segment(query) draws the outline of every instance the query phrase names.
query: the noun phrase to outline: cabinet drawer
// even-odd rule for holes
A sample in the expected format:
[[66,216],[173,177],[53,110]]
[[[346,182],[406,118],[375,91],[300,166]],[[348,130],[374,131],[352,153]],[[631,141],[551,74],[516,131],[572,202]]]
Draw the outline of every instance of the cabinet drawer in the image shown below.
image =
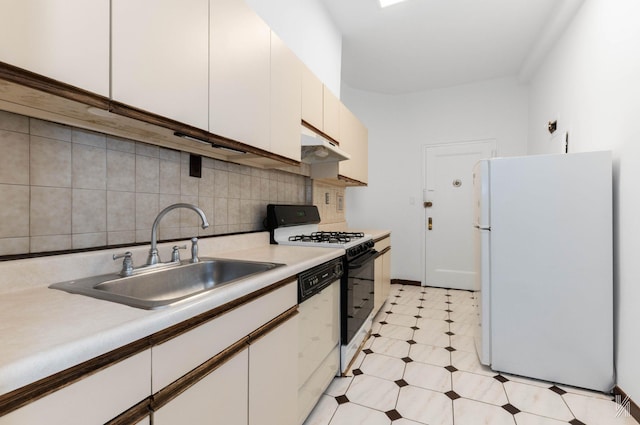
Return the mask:
[[293,280],[284,286],[263,296],[229,311],[191,330],[165,342],[152,347],[153,361],[152,392],[155,393],[223,350],[248,335],[261,326],[297,304],[297,282]]
[[226,425],[247,425],[248,369],[248,349],[245,349],[191,387],[187,389],[170,402],[153,413],[153,425],[169,425],[178,424],[201,425],[218,423]]
[[113,418],[150,395],[151,363],[151,350],[146,350],[135,355],[27,405],[0,418],[0,425],[62,424],[73,425],[102,424]]
[[375,242],[375,250],[379,252],[383,251],[385,248],[390,247],[390,243],[391,239],[390,237],[385,237],[385,238]]

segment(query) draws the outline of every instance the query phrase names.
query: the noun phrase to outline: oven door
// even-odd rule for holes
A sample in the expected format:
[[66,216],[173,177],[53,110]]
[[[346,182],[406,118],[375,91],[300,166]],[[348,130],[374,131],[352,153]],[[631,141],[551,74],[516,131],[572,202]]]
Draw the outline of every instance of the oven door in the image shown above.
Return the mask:
[[354,259],[346,262],[345,268],[345,272],[342,278],[341,317],[341,337],[342,345],[349,345],[362,328],[372,312],[374,307],[374,261],[377,256],[377,251],[371,250]]

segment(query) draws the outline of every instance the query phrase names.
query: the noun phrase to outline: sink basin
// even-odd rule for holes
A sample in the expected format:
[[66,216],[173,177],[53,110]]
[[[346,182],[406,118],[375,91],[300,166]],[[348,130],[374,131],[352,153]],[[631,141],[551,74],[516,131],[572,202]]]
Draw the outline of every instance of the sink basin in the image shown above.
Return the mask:
[[129,277],[122,277],[115,273],[53,284],[49,287],[73,293],[85,295],[100,299],[116,302],[143,309],[155,309],[167,306],[205,292],[210,291],[235,281],[284,265],[276,263],[206,258],[201,258],[199,263],[190,263],[186,261],[178,265],[168,268],[151,269]]

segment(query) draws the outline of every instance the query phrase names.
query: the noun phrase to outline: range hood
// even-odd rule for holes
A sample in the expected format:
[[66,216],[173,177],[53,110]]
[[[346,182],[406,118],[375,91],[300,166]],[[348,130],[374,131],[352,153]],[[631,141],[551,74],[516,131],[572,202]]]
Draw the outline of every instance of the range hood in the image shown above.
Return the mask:
[[350,155],[347,153],[341,150],[333,143],[324,137],[314,132],[303,126],[301,126],[301,161],[308,164],[331,163],[336,163],[339,161],[350,159]]

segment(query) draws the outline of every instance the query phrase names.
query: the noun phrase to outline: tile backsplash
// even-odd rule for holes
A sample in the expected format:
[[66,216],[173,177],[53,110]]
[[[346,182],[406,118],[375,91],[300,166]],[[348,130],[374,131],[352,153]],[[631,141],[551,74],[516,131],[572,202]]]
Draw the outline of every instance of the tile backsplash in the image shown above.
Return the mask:
[[313,180],[312,183],[313,192],[312,203],[318,206],[321,219],[321,225],[343,223],[346,221],[345,216],[345,209],[344,200],[345,190],[344,186],[332,185],[322,181]]
[[159,228],[159,239],[168,239],[261,230],[267,203],[311,203],[311,180],[306,177],[277,170],[267,170],[206,158],[202,158],[202,178],[189,177],[189,154],[142,143],[6,112],[0,110],[0,255],[20,254],[125,244],[149,241],[152,223],[160,210],[173,203],[182,202],[197,204],[209,218],[210,228],[202,230],[199,226],[199,219],[193,211],[182,209],[172,211],[163,218]]

